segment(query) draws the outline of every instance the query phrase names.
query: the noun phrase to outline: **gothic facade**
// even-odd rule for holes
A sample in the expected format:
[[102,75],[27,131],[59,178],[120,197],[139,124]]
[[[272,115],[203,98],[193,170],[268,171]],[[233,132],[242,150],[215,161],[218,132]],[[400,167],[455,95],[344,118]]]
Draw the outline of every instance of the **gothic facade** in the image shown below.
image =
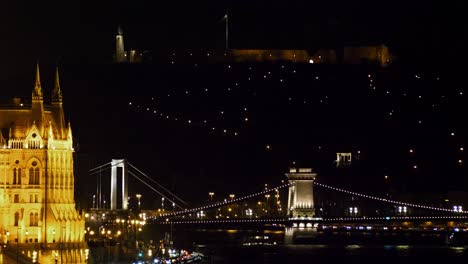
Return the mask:
[[51,103],[46,105],[44,101],[40,79],[39,65],[37,65],[35,83],[32,94],[32,100],[30,105],[24,104],[18,99],[14,99],[12,105],[0,105],[0,243],[67,243],[82,242],[84,235],[84,218],[76,211],[74,197],[73,141],[71,125],[65,123],[58,69],[56,71]]

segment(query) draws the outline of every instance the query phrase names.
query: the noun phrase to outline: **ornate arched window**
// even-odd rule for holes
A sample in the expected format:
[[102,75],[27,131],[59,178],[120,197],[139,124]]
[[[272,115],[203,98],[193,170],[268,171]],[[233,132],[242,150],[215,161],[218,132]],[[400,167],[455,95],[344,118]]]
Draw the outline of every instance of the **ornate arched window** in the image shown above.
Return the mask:
[[17,168],[17,184],[19,184],[20,186],[21,182],[21,168]]
[[19,186],[21,183],[21,168],[15,168],[17,167],[13,168],[13,180],[12,184],[14,185],[18,184]]
[[37,162],[35,161],[32,162],[32,166],[29,170],[29,184],[36,185],[40,184],[39,183],[40,173],[39,167],[37,167]]
[[16,185],[17,183],[17,168],[13,168],[13,183],[11,184]]
[[33,184],[34,174],[34,168],[31,167],[29,170],[29,184]]
[[14,217],[14,226],[18,226],[19,220],[19,212],[15,212]]
[[38,215],[37,211],[36,213],[31,212],[30,215],[30,226],[38,226]]
[[39,184],[39,173],[40,175],[39,169],[37,166],[34,170],[34,181],[35,183],[33,184]]

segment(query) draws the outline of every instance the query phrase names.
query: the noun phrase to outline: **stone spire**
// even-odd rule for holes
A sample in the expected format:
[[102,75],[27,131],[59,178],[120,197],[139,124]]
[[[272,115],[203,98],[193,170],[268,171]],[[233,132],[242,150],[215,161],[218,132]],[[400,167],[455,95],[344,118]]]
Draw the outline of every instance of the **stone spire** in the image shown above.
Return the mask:
[[71,126],[71,122],[68,122],[68,135],[67,135],[69,140],[72,140],[73,139]]
[[35,101],[41,101],[43,100],[43,96],[42,91],[40,80],[39,63],[40,62],[37,62],[36,67],[36,76],[34,88],[32,95],[32,100]]
[[60,87],[59,72],[58,65],[56,68],[55,75],[54,88],[52,92],[52,102],[62,102],[62,92]]
[[72,151],[73,149],[73,140],[72,131],[71,124],[72,123],[68,122],[68,131],[67,138],[69,145],[69,147]]
[[31,108],[32,116],[32,120],[36,122],[38,128],[41,134],[42,135],[44,131],[43,123],[42,123],[45,118],[44,110],[44,106],[42,90],[40,81],[39,64],[37,61],[36,68],[36,74],[35,85],[32,94],[32,103]]

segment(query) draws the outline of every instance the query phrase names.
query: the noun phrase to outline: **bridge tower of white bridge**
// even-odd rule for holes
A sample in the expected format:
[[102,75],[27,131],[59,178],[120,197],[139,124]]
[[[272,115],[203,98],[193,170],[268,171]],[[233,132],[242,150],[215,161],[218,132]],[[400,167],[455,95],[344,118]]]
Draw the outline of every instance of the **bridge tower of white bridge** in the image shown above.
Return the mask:
[[[125,159],[112,159],[111,164],[111,206],[111,210],[121,209],[126,210],[128,209],[128,181],[127,164]],[[118,206],[117,194],[118,192],[117,188],[118,184],[118,168],[122,168],[121,173],[121,208],[117,208]]]
[[312,168],[290,168],[289,173],[285,173],[290,183],[288,199],[288,205],[289,215],[294,218],[307,217],[313,217],[315,213],[313,191],[313,183],[316,178],[317,174],[312,172]]

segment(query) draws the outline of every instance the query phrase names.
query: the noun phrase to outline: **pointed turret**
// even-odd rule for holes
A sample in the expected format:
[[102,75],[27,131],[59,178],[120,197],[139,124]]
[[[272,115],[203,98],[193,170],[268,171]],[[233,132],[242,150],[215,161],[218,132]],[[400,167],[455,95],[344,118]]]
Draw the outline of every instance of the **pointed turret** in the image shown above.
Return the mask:
[[58,133],[57,138],[61,138],[62,139],[66,137],[66,129],[65,125],[66,125],[65,121],[63,108],[62,101],[63,98],[61,89],[59,75],[59,70],[57,65],[56,69],[55,74],[54,88],[52,92],[52,97],[51,108],[55,123],[56,124]]
[[62,93],[60,85],[59,72],[58,65],[56,68],[55,75],[54,88],[52,92],[52,102],[62,102]]
[[34,88],[32,95],[32,100],[35,101],[42,101],[43,99],[42,89],[41,86],[40,79],[39,62],[37,62],[36,67],[36,76]]
[[71,124],[72,123],[68,122],[68,139],[72,139],[72,135]]
[[38,127],[42,134],[44,130],[43,131],[43,127],[44,113],[43,97],[42,90],[40,80],[39,64],[37,61],[36,68],[36,76],[34,88],[32,94],[32,105],[31,109],[32,113],[32,117],[33,121],[36,121]]
[[1,130],[0,131],[0,147],[5,148],[6,146],[6,141],[4,137],[3,138],[3,134]]
[[48,138],[49,142],[52,142],[54,138],[53,133],[52,122],[49,121],[49,131],[48,135],[49,133]]
[[69,147],[72,151],[73,149],[73,138],[72,133],[71,124],[72,123],[68,122],[68,133],[67,138],[69,145]]

